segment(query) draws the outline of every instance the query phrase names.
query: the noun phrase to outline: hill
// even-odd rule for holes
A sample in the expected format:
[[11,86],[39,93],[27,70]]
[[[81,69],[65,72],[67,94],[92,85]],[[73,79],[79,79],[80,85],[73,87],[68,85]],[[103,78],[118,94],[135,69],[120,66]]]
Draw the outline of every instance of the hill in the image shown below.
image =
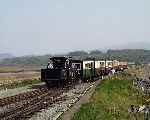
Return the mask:
[[[94,50],[90,52],[82,51],[77,51],[71,52],[65,55],[58,55],[61,56],[72,56],[74,58],[81,59],[85,59],[89,58],[94,57],[97,59],[111,59],[111,60],[115,59],[123,61],[134,62],[138,64],[143,63],[150,63],[150,50],[138,49],[125,49],[121,50],[109,50],[105,53],[102,52],[98,50]],[[4,66],[21,65],[43,66],[47,65],[48,60],[51,55],[45,55],[41,56],[26,56],[22,57],[8,58],[0,61],[0,66]]]
[[28,66],[42,66],[47,64],[48,60],[48,58],[51,56],[49,55],[46,55],[42,56],[26,56],[22,57],[8,58],[1,61],[0,62],[0,66],[10,66],[21,65],[25,66],[23,65]]

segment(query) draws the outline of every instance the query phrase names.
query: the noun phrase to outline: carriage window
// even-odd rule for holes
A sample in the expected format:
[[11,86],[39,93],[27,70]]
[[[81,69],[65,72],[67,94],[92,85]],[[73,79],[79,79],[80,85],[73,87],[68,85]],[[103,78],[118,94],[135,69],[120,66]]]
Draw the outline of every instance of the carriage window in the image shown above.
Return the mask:
[[81,65],[80,64],[76,64],[77,69],[81,69]]
[[81,68],[81,64],[79,63],[76,63],[72,64],[73,68],[76,68],[80,70]]
[[108,62],[108,65],[112,65],[112,62]]
[[100,62],[100,65],[104,65],[104,62]]
[[86,68],[91,68],[91,63],[88,63],[86,64],[85,65]]

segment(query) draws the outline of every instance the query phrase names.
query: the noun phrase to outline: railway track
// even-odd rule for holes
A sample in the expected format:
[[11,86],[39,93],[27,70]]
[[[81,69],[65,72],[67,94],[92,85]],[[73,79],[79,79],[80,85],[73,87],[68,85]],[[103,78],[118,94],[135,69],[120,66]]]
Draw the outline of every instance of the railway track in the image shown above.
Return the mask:
[[59,96],[66,90],[64,89],[52,89],[48,90],[47,88],[42,88],[44,89],[38,89],[33,91],[27,92],[12,96],[0,99],[0,116],[1,120],[11,120],[28,119],[26,118],[31,117],[31,113],[32,114],[35,112],[47,107],[53,103],[59,100],[63,100],[65,98]]
[[40,88],[42,89],[38,89],[31,91],[26,92],[11,96],[3,98],[0,98],[0,107],[2,107],[6,105],[8,105],[12,103],[18,102],[22,100],[25,100],[29,98],[32,98],[39,95],[44,93],[48,91],[48,89],[44,88]]

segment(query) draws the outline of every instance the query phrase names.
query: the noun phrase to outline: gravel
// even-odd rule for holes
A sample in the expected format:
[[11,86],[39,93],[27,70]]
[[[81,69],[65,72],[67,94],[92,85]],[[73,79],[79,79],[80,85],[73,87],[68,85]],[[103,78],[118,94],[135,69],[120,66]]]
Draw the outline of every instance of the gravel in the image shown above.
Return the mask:
[[64,101],[60,101],[56,103],[51,105],[51,106],[46,109],[44,109],[38,112],[32,116],[29,120],[56,120],[61,114],[69,109],[74,103],[78,101],[80,97],[84,95],[88,89],[90,89],[93,85],[95,83],[83,83],[79,85],[76,85],[74,89],[72,89],[67,92],[62,94],[61,97],[65,96],[66,99]]
[[[61,114],[69,109],[74,103],[78,101],[80,97],[84,95],[87,90],[94,84],[94,82],[92,83],[84,83],[76,85],[75,87],[64,93],[59,97],[65,97],[65,100],[61,101],[59,101],[51,105],[46,109],[43,109],[38,112],[37,112],[33,115],[32,116],[32,117],[28,119],[31,120],[56,120]],[[10,89],[0,90],[0,98],[14,95],[25,92],[34,90],[34,87],[33,89],[30,85],[28,86],[12,89]],[[2,112],[2,110],[0,107],[0,112]],[[40,85],[43,85],[43,83],[40,83]],[[6,107],[5,109],[7,109]]]

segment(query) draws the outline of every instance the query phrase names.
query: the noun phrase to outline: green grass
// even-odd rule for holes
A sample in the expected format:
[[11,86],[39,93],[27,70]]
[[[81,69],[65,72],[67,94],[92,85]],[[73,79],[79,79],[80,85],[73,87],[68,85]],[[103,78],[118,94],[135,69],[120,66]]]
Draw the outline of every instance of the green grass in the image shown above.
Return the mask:
[[97,87],[95,92],[91,98],[89,103],[83,104],[78,112],[74,114],[72,120],[135,120],[133,119],[137,118],[137,120],[142,120],[143,118],[143,114],[139,113],[135,113],[129,114],[128,110],[131,104],[132,105],[138,106],[143,104],[145,100],[144,96],[143,98],[143,93],[139,91],[132,86],[132,82],[130,74],[125,73],[121,73],[112,77],[109,77],[102,81]]

